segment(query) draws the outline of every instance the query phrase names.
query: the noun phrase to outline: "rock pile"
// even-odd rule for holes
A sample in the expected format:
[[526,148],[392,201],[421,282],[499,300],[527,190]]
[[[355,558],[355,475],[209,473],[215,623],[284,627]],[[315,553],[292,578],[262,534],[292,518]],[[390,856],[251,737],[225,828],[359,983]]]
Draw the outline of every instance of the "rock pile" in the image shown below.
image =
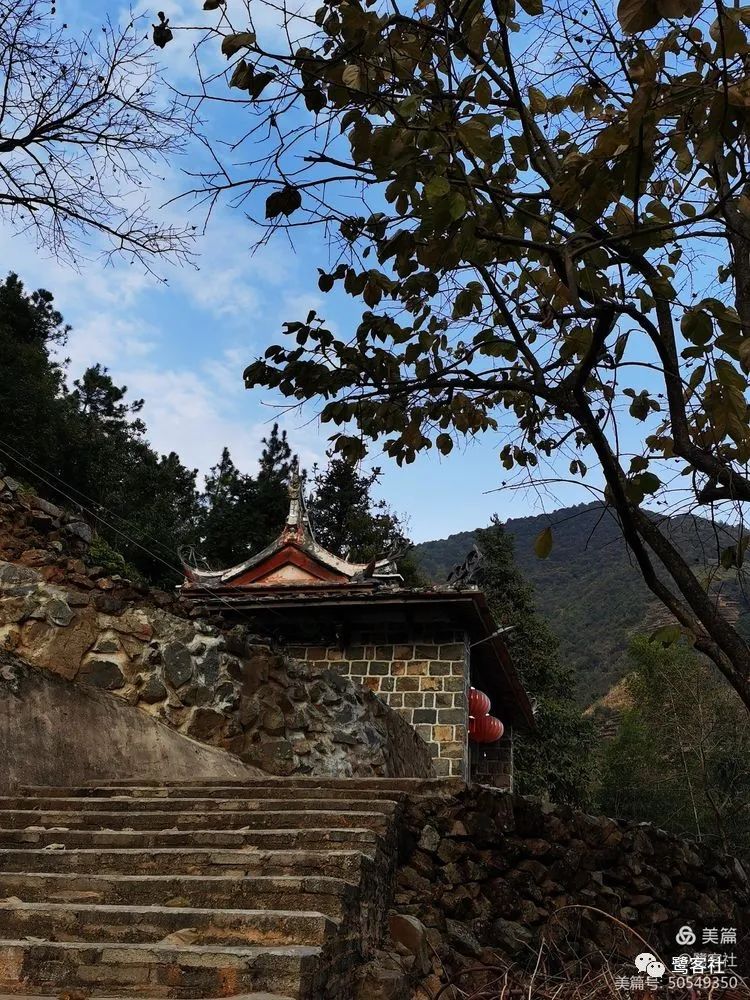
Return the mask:
[[569,974],[578,963],[608,960],[614,968],[644,948],[635,931],[660,955],[676,954],[675,933],[683,925],[737,928],[740,971],[748,968],[750,933],[750,884],[740,865],[702,845],[680,839],[646,824],[626,823],[476,786],[453,794],[409,801],[390,930],[398,950],[421,969],[416,997],[432,997],[458,970],[509,963],[534,967],[543,941],[546,961],[564,962]]
[[330,669],[293,660],[271,646],[269,641],[239,627],[227,632],[212,624],[182,617],[174,597],[104,573],[101,567],[90,566],[84,558],[92,536],[89,526],[39,497],[22,493],[13,479],[0,479],[0,648],[66,679],[112,692],[191,738],[225,749],[271,774],[288,775],[299,773],[393,777],[430,775],[428,749],[411,727],[367,690]]

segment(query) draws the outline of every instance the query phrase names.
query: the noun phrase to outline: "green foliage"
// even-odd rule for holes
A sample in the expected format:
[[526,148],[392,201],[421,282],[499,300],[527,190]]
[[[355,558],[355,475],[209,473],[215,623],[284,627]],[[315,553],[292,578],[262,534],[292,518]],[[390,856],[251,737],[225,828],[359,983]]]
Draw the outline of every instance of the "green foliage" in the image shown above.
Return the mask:
[[496,517],[490,527],[477,532],[476,543],[483,555],[477,582],[486,593],[494,618],[503,625],[514,627],[504,638],[529,696],[537,703],[537,734],[530,736],[517,735],[514,747],[517,787],[522,793],[547,795],[554,800],[581,805],[588,803],[590,789],[594,730],[591,723],[583,718],[573,698],[573,671],[559,660],[557,640],[545,620],[537,613],[533,588],[523,578],[515,562],[513,540]]
[[266,546],[280,533],[288,508],[287,486],[291,470],[291,451],[284,432],[279,431],[278,425],[274,424],[269,437],[264,439],[258,474],[254,477],[240,472],[233,463],[228,448],[224,449],[220,460],[207,476],[205,492],[201,499],[202,513],[198,529],[201,553],[211,564],[222,567],[234,565]]
[[3,463],[50,498],[68,505],[80,503],[94,521],[103,541],[110,543],[136,571],[152,581],[175,584],[182,575],[175,566],[177,546],[194,535],[199,510],[194,471],[183,466],[176,454],[158,455],[148,444],[139,415],[143,401],[127,402],[127,388],[115,385],[105,368],[97,364],[87,370],[68,392],[61,367],[54,359],[51,351],[64,345],[68,331],[48,291],[26,292],[17,277],[11,274],[0,286],[0,444]]
[[725,849],[745,855],[750,854],[750,733],[741,700],[721,681],[713,666],[681,645],[667,647],[639,638],[630,649],[634,671],[626,678],[631,707],[625,714],[617,737],[605,748],[598,802],[603,811],[620,817],[651,821],[669,830],[717,843]]
[[[67,391],[62,368],[52,357],[52,348],[64,345],[68,330],[46,290],[28,294],[14,274],[0,285],[0,447],[2,460],[22,479],[64,504],[81,503],[99,530],[91,558],[111,572],[172,586],[181,579],[176,553],[181,544],[193,544],[215,566],[230,567],[263,548],[280,534],[288,511],[288,486],[293,459],[286,435],[275,423],[263,444],[256,474],[238,471],[227,448],[207,478],[203,495],[197,493],[195,471],[186,468],[175,453],[160,456],[148,443],[141,415],[143,400],[129,400],[126,386],[117,386],[103,366],[93,365]],[[318,478],[316,520],[323,542],[362,561],[409,544],[398,519],[370,495],[378,473],[362,477],[338,459]],[[405,556],[401,567],[408,582],[419,582],[418,572]]]
[[[628,651],[632,637],[653,632],[653,627],[663,616],[632,560],[616,523],[603,504],[595,503],[559,509],[552,514],[512,519],[504,524],[514,541],[515,558],[523,575],[533,584],[538,605],[560,643],[561,659],[575,668],[574,685],[577,700],[584,706],[601,697],[630,670]],[[693,515],[670,518],[654,515],[662,529],[696,573],[733,542],[735,533],[731,528]],[[430,581],[443,581],[450,569],[462,560],[479,534],[475,530],[416,545],[413,555]],[[724,570],[712,572],[712,591],[737,608],[739,630],[746,635],[750,627],[750,616],[742,577]],[[541,561],[534,553],[534,540],[552,519],[555,543],[549,557]]]
[[[233,152],[205,181],[213,195],[230,188],[269,193],[264,220],[260,197],[253,207],[260,242],[280,226],[291,235],[314,225],[340,237],[334,267],[318,277],[320,290],[357,299],[362,321],[339,334],[315,311],[284,324],[284,336],[246,367],[246,385],[276,390],[292,405],[313,401],[341,456],[358,461],[372,444],[401,464],[487,431],[502,434],[501,463],[525,482],[550,457],[563,455],[572,475],[584,478],[595,468],[645,579],[688,634],[708,636],[702,646],[750,707],[750,647],[642,507],[671,500],[674,467],[695,503],[750,503],[750,270],[750,204],[748,160],[750,17],[744,8],[701,6],[694,0],[621,0],[617,9],[580,0],[460,3],[325,0],[300,33],[291,29],[281,47],[249,33],[241,54],[248,66],[276,74],[273,88],[249,105],[257,126],[226,146]],[[260,154],[254,147],[263,126],[269,138]],[[550,537],[541,536],[540,553],[550,557]],[[254,145],[247,157],[235,155],[244,142]],[[297,139],[303,133],[307,144],[300,158]]]
[[[20,448],[33,460],[43,465],[53,461],[58,450],[64,413],[58,400],[63,388],[63,373],[61,367],[50,358],[49,347],[64,347],[68,331],[59,312],[54,309],[52,295],[44,290],[27,294],[17,274],[10,274],[0,286],[0,415],[2,429],[0,447]],[[20,469],[20,478],[28,478]]]
[[100,535],[96,533],[86,555],[86,561],[89,565],[102,567],[109,576],[118,575],[134,581],[141,581],[141,576],[137,569],[126,561],[122,554]]

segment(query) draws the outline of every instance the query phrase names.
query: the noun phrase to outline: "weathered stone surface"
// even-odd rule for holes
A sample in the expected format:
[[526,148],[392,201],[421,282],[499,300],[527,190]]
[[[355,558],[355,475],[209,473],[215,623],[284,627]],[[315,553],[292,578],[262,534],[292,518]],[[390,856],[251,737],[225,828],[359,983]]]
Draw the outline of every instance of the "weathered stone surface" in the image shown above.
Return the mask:
[[185,684],[191,679],[193,672],[193,661],[187,648],[182,643],[170,642],[163,649],[162,653],[164,665],[165,676],[167,680],[173,687],[178,688]]
[[40,497],[33,495],[30,499],[30,505],[33,509],[38,510],[59,521],[63,517],[63,513],[62,509]]
[[272,736],[277,736],[282,734],[285,729],[285,720],[284,715],[281,709],[278,705],[263,705],[261,710],[260,721],[261,728],[267,733]]
[[6,597],[0,600],[0,621],[7,623],[15,623],[23,621],[31,617],[36,609],[40,606],[41,602],[35,594],[13,597]]
[[24,551],[19,558],[18,563],[24,566],[38,568],[54,564],[56,560],[56,554],[51,550],[31,548]]
[[71,622],[73,618],[73,612],[67,603],[58,597],[47,602],[44,606],[45,618],[51,624],[66,628]]
[[74,521],[65,526],[65,533],[71,535],[88,545],[93,541],[93,532],[90,526],[86,523],[82,521]]
[[401,946],[414,956],[416,969],[421,974],[427,973],[431,967],[426,929],[423,923],[417,918],[409,914],[393,913],[389,915],[389,932],[391,940],[397,945]]
[[165,686],[155,674],[150,674],[138,690],[139,698],[148,704],[154,704],[163,701],[167,696],[167,690]]
[[491,929],[491,941],[508,955],[515,956],[528,949],[532,941],[532,933],[521,923],[499,918],[493,922]]
[[482,947],[467,925],[457,920],[449,919],[446,922],[446,935],[449,944],[463,954],[474,957],[478,957],[481,953]]
[[86,661],[80,669],[79,678],[83,682],[105,690],[118,690],[124,686],[125,680],[118,663],[109,660],[92,658]]
[[40,621],[28,621],[23,625],[19,650],[26,659],[67,679],[73,679],[78,672],[84,655],[95,641],[97,634],[96,622],[92,616],[83,611],[76,614],[70,625],[66,629]]
[[21,630],[19,626],[15,624],[0,626],[0,650],[14,650],[19,646],[21,635]]
[[[13,507],[7,490],[3,497],[6,508],[11,504],[11,518],[0,522],[0,552],[18,558],[25,552],[37,553],[44,572],[0,559],[0,643],[33,663],[69,679],[104,688],[191,737],[259,761],[273,774],[316,773],[338,775],[422,775],[430,772],[430,753],[411,727],[374,696],[330,667],[328,660],[300,664],[272,649],[267,641],[238,625],[224,634],[215,625],[175,615],[175,600],[163,592],[140,592],[127,581],[85,561],[86,540],[92,534],[79,518],[24,501]],[[58,520],[65,530],[52,529]]]
[[[409,914],[425,924],[433,957],[432,972],[437,981],[433,995],[467,965],[481,969],[503,963],[520,970],[533,968],[545,940],[544,961],[572,968],[606,954],[612,967],[633,961],[633,929],[657,952],[670,953],[676,930],[688,920],[750,931],[750,882],[743,872],[705,846],[692,844],[645,824],[618,822],[550,803],[474,786],[449,797],[436,795],[409,803],[405,819],[408,835],[397,878],[393,914]],[[486,980],[475,973],[460,985],[469,996]]]
[[359,978],[355,992],[355,1000],[409,1000],[412,994],[408,978],[403,969],[394,963],[394,967],[390,968],[385,966],[382,959],[373,962],[360,971]]
[[419,842],[419,847],[423,850],[432,852],[436,852],[440,844],[441,838],[439,833],[434,827],[427,824],[422,831]]
[[92,649],[93,652],[104,653],[114,653],[120,651],[122,647],[118,638],[110,633],[105,633],[98,638]]
[[5,588],[21,586],[35,585],[41,582],[43,578],[40,573],[33,568],[12,563],[0,561],[0,587]]
[[200,707],[195,709],[187,725],[186,732],[190,737],[202,741],[211,742],[219,733],[226,720],[224,716],[209,708]]

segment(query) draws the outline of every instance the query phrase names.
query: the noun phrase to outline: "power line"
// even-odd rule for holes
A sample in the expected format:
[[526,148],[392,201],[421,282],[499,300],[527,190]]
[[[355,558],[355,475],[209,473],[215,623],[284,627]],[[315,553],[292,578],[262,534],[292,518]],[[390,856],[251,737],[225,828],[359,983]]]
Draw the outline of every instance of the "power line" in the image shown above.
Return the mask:
[[[89,496],[79,489],[73,486],[54,473],[42,466],[7,442],[0,438],[0,445],[22,458],[15,457],[11,454],[5,453],[7,457],[22,464],[21,459],[25,459],[27,463],[35,468],[37,472],[29,470],[31,474],[42,478],[39,473],[43,473],[62,484],[82,498],[134,530],[140,531],[140,527],[120,514],[110,510],[98,501]],[[157,546],[167,553],[172,554],[172,550],[158,539],[144,531],[142,537],[150,539]],[[59,491],[59,487],[47,482],[51,489]],[[82,506],[81,501],[68,497],[72,502]],[[97,513],[90,512],[94,517],[98,517]]]
[[[131,544],[140,549],[163,565],[174,572],[180,577],[184,577],[184,570],[169,563],[146,546],[134,539],[101,516],[46,479],[23,461],[12,454],[3,447],[4,442],[0,438],[0,452],[12,461],[20,465],[26,472],[42,481],[51,489],[55,490],[72,503],[78,506],[92,517],[96,518]],[[196,583],[198,588],[237,614],[238,610],[231,602],[199,582]],[[85,496],[60,477],[52,473],[47,473],[71,490]],[[91,500],[107,513],[115,517],[120,516],[110,511],[102,504]],[[252,624],[251,619],[245,616],[246,623]],[[24,454],[14,448],[15,454]],[[38,464],[29,459],[33,466]],[[46,472],[42,466],[36,466]]]

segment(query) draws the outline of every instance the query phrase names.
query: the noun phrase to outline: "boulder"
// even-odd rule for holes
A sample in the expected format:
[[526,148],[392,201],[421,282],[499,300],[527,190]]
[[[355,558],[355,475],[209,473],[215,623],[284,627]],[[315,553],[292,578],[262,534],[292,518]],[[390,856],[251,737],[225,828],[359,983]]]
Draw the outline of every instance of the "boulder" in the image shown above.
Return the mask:
[[147,677],[138,690],[139,699],[149,704],[154,704],[163,701],[167,696],[167,689],[159,678],[153,673]]
[[72,536],[87,545],[91,544],[93,540],[93,530],[85,521],[77,520],[67,524],[64,529],[65,533]]
[[463,954],[471,957],[478,958],[482,952],[482,947],[476,937],[465,923],[449,918],[446,922],[446,933],[447,939],[450,945]]
[[74,615],[69,627],[64,629],[43,621],[28,621],[23,624],[18,652],[31,662],[67,679],[73,679],[77,674],[84,656],[96,640],[98,633],[96,622],[85,609]]
[[46,620],[51,624],[63,627],[69,626],[73,618],[73,613],[67,602],[59,598],[55,598],[44,604],[44,611]]
[[40,511],[54,519],[59,520],[63,517],[63,511],[58,507],[40,497],[32,496],[29,499],[30,506],[35,510]]
[[225,716],[209,708],[199,707],[193,711],[187,725],[186,732],[188,736],[201,741],[213,741],[220,733],[227,720]]
[[34,586],[42,582],[43,578],[39,572],[31,567],[0,561],[0,588],[6,589],[13,587],[17,587]]
[[412,915],[400,913],[392,913],[389,917],[389,930],[392,941],[406,949],[415,959],[415,969],[421,974],[426,974],[431,967],[426,929],[420,920]]
[[490,937],[491,943],[510,955],[515,956],[528,949],[531,944],[533,936],[530,930],[519,922],[498,918],[492,923]]

